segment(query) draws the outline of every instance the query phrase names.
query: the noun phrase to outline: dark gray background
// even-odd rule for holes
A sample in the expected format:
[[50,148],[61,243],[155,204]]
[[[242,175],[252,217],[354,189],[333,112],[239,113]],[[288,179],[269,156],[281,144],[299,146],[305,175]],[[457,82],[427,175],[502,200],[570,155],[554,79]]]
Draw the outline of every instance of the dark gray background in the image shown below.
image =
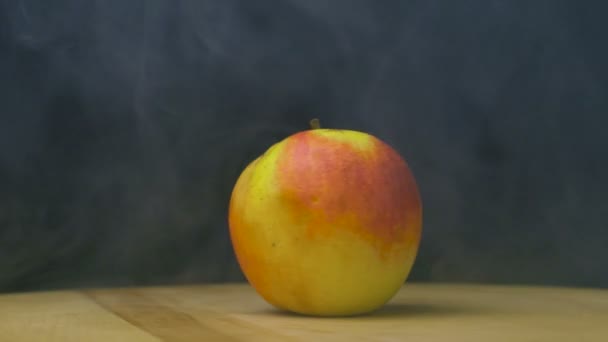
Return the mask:
[[0,4],[0,291],[16,291],[81,286],[169,284],[242,280],[228,239],[226,217],[229,194],[242,168],[271,144],[306,127],[310,118],[319,117],[325,127],[365,130],[385,140],[403,154],[417,177],[424,202],[424,233],[420,253],[410,279],[424,281],[466,281],[608,287],[607,179],[608,50],[605,1],[333,1],[311,0],[258,1],[234,0],[147,1],[15,0]]

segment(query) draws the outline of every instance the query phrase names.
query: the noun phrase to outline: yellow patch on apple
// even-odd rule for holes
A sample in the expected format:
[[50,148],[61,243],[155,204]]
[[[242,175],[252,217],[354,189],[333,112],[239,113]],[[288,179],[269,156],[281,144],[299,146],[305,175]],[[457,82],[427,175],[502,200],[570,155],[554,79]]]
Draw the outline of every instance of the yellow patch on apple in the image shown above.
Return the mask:
[[296,133],[275,144],[245,168],[237,180],[231,196],[228,216],[231,241],[239,264],[247,280],[262,298],[277,308],[305,315],[322,316],[348,316],[368,313],[376,310],[388,302],[404,284],[414,263],[420,243],[422,224],[422,204],[415,179],[405,160],[388,144],[369,134],[357,131],[319,128],[318,121],[312,120],[312,129]]

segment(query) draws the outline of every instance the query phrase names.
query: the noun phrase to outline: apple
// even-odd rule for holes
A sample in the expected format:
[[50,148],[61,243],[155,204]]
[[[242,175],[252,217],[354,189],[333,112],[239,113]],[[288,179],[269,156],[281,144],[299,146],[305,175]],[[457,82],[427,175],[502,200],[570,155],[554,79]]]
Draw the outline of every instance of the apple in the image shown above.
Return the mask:
[[231,242],[239,265],[248,282],[265,301],[280,309],[305,315],[320,316],[348,316],[369,313],[383,306],[396,294],[406,281],[417,255],[421,237],[422,221],[422,204],[415,179],[406,162],[395,149],[372,135],[360,131],[320,128],[315,118],[311,123],[312,128],[295,133],[276,143],[244,169],[235,183],[230,199],[228,217]]

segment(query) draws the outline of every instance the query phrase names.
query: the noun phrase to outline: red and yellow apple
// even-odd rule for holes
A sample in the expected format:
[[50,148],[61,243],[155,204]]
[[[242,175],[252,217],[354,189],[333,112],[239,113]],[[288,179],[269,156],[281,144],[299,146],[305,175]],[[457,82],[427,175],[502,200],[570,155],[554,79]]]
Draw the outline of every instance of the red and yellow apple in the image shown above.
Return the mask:
[[374,311],[389,301],[404,284],[414,263],[420,242],[422,223],[422,206],[416,182],[405,160],[388,144],[369,134],[357,131],[314,127],[294,134],[275,144],[245,168],[236,182],[231,196],[229,208],[229,225],[231,241],[239,264],[247,280],[260,296],[275,307],[300,314],[320,316],[356,315]]

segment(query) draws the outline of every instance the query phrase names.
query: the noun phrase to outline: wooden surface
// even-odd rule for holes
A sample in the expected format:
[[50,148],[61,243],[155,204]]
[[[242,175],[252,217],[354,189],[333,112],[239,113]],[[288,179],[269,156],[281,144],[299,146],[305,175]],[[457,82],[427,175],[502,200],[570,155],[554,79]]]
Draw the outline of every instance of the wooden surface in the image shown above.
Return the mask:
[[268,305],[247,285],[221,285],[207,286],[70,291],[0,295],[0,341],[14,342],[27,341],[111,341],[149,342],[156,341],[346,341],[354,340],[385,341],[608,341],[608,290],[596,290],[526,287],[411,284],[405,286],[397,296],[381,310],[372,315],[352,318],[310,318],[279,312]]

